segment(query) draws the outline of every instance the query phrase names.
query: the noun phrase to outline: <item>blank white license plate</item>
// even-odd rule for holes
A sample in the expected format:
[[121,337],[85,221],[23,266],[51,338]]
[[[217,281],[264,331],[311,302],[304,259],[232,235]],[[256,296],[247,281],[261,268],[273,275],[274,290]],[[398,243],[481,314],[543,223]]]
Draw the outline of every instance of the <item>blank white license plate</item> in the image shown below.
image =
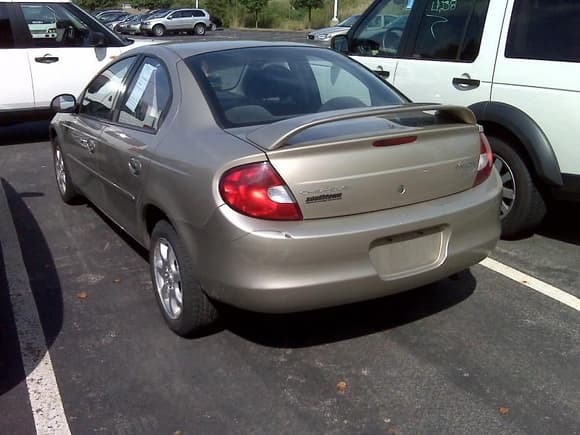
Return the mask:
[[386,280],[396,279],[426,271],[438,267],[445,259],[447,252],[448,235],[444,228],[438,227],[420,231],[412,232],[400,235],[389,237],[375,241],[371,245],[369,253],[371,261],[381,279]]

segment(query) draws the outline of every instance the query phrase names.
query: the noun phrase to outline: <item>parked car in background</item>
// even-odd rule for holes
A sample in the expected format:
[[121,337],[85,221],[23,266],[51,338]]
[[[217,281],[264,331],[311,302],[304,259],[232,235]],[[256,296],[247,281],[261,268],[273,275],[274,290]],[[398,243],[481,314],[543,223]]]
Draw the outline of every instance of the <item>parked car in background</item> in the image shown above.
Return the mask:
[[[503,180],[502,228],[504,237],[517,237],[531,233],[542,221],[551,197],[580,201],[580,119],[578,112],[580,101],[580,3],[576,0],[482,0],[418,2],[391,0],[376,0],[347,34],[333,39],[333,48],[349,55],[379,74],[415,101],[429,101],[469,106],[485,129],[494,151],[496,166]],[[383,30],[372,26],[376,17],[386,13],[400,15]]]
[[115,14],[125,12],[122,10],[114,9],[107,9],[105,10],[97,10],[92,12],[91,15],[95,16],[97,18],[101,16],[103,16],[111,14]]
[[134,44],[133,41],[124,40],[106,28],[103,24],[68,0],[60,0],[47,2],[42,0],[31,0],[24,2],[9,0],[0,0],[0,65],[6,66],[0,69],[0,124],[9,124],[23,121],[31,117],[48,116],[50,112],[50,102],[55,95],[65,92],[78,95],[97,71],[113,59],[136,45],[152,43],[144,40]]
[[96,15],[96,17],[99,21],[104,22],[109,22],[109,21],[118,19],[123,17],[129,15],[129,13],[125,11],[119,10],[108,10],[100,13]]
[[119,24],[123,23],[133,17],[133,15],[129,14],[128,14],[109,20],[103,22],[108,28],[118,33],[120,33],[118,28]]
[[470,111],[459,106],[415,105],[361,65],[332,50],[305,44],[229,41],[214,41],[144,46],[122,56],[95,77],[77,101],[72,95],[61,95],[52,102],[58,112],[50,126],[57,186],[64,202],[72,202],[82,194],[149,251],[153,289],[168,326],[182,336],[201,331],[217,318],[214,299],[249,310],[274,313],[303,311],[381,297],[437,281],[481,261],[494,247],[500,234],[499,213],[501,182],[493,167],[490,147]]
[[319,29],[312,31],[307,34],[307,38],[311,41],[316,42],[321,42],[325,44],[330,44],[331,39],[335,36],[341,34],[346,34],[350,28],[356,21],[360,16],[360,14],[356,14],[349,17],[336,25],[336,26]]
[[141,32],[156,36],[162,36],[167,33],[178,32],[187,32],[198,35],[204,35],[207,29],[212,26],[209,13],[203,9],[178,9],[157,13],[143,20],[141,24]]
[[117,25],[117,30],[119,33],[132,35],[141,34],[141,20],[144,15],[133,15]]
[[211,17],[210,15],[210,20],[211,24],[209,30],[214,31],[223,27],[223,23],[221,19],[221,18],[212,15]]

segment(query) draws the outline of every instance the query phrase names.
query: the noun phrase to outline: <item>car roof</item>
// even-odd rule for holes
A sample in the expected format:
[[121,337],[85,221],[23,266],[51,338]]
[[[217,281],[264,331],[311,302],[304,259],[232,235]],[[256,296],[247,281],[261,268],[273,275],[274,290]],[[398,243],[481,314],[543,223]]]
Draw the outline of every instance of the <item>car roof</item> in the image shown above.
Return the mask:
[[182,58],[187,58],[192,56],[217,51],[235,49],[261,47],[309,47],[314,49],[318,49],[311,44],[290,42],[276,42],[243,40],[241,41],[213,41],[191,42],[170,42],[146,46],[142,49],[149,51],[149,50],[156,51],[164,48],[169,49]]

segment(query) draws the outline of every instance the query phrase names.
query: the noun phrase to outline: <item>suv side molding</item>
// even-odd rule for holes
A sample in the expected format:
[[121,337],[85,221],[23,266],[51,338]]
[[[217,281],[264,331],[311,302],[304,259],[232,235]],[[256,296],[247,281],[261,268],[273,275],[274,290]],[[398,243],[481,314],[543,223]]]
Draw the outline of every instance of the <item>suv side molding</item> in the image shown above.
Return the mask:
[[505,103],[492,101],[485,101],[474,104],[469,107],[474,113],[478,121],[482,123],[491,122],[501,126],[515,135],[526,151],[533,165],[535,172],[542,181],[550,185],[560,187],[563,185],[563,181],[559,165],[557,159],[550,142],[541,128],[530,116],[518,108]]

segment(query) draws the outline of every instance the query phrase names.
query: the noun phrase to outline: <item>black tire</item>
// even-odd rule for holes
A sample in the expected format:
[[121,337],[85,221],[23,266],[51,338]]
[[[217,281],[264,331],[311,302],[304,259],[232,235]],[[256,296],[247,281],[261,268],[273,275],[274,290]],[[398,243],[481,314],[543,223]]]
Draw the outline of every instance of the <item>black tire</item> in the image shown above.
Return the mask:
[[80,199],[80,195],[75,187],[70,175],[62,149],[56,137],[53,141],[53,159],[55,174],[55,178],[58,190],[62,200],[67,204],[74,204]]
[[[181,336],[201,335],[209,330],[216,322],[218,318],[218,312],[212,302],[204,292],[196,278],[194,271],[193,262],[181,240],[172,226],[167,221],[161,220],[155,225],[151,237],[151,244],[149,256],[150,268],[155,296],[162,314],[169,328]],[[182,301],[180,313],[176,316],[168,305],[168,301],[162,298],[158,279],[164,279],[156,273],[156,266],[160,266],[161,262],[156,264],[156,250],[160,243],[168,242],[174,252],[181,290]]]
[[201,23],[197,23],[194,27],[194,33],[199,36],[201,36],[205,35],[206,31],[206,27],[205,25]]
[[[527,236],[534,232],[543,219],[546,213],[546,204],[525,161],[517,151],[504,140],[496,136],[487,135],[494,155],[494,164],[500,173],[503,185],[501,221],[503,238],[512,239]],[[513,199],[511,194],[513,190]]]
[[153,35],[159,37],[164,36],[166,30],[164,26],[160,24],[156,24],[158,25],[153,26],[152,31]]

